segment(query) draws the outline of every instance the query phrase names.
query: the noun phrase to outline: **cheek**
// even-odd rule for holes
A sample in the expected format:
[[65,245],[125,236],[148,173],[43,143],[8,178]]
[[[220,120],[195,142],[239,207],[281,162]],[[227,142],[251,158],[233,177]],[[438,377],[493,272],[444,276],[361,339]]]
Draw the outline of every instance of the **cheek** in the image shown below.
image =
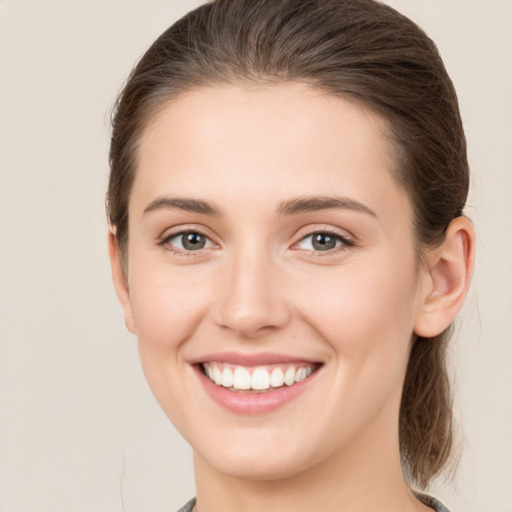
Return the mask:
[[[183,396],[189,396],[183,389],[190,384],[184,377],[190,370],[184,361],[182,347],[194,334],[209,308],[210,286],[205,285],[205,276],[184,266],[177,270],[159,262],[140,264],[134,259],[131,267],[133,278],[130,282],[130,299],[141,364],[147,381],[155,397],[164,411],[179,430],[183,431],[187,429],[187,417],[179,411],[188,411]],[[172,390],[183,390],[177,393]],[[140,263],[144,263],[142,257]]]
[[338,358],[350,360],[368,358],[375,354],[381,357],[386,353],[392,358],[397,351],[403,352],[408,345],[413,331],[417,275],[414,263],[406,261],[395,264],[390,260],[382,259],[371,264],[356,264],[329,270],[322,275],[316,275],[314,281],[304,287],[305,291],[301,293],[303,315],[329,343]]
[[[361,273],[356,267],[340,269],[338,273],[333,271],[329,280],[316,279],[315,286],[307,286],[308,293],[303,295],[303,316],[329,346],[331,354],[330,359],[334,364],[328,365],[332,384],[330,390],[323,398],[327,410],[335,411],[327,423],[328,432],[324,432],[325,438],[334,439],[342,443],[383,411],[395,410],[399,402],[408,359],[414,313],[413,307],[416,277],[414,265],[403,264],[397,268],[387,265],[369,267],[365,265]],[[346,418],[350,410],[350,421]]]
[[150,265],[139,264],[135,259],[133,266],[133,278],[130,282],[130,295],[132,311],[136,334],[142,350],[152,350],[162,353],[171,352],[193,333],[208,307],[210,292],[208,282],[203,275],[191,266],[173,269],[164,263],[154,262]]

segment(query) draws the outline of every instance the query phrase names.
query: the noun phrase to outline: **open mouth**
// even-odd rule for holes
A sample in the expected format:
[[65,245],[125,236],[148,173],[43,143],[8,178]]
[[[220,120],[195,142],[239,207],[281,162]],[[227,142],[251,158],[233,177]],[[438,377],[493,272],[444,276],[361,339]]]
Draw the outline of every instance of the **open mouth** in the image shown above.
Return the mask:
[[309,377],[319,368],[320,364],[316,363],[276,364],[261,366],[249,367],[219,362],[205,362],[198,365],[205,376],[216,385],[234,391],[256,393],[263,393],[285,387],[291,387],[298,383],[303,381]]

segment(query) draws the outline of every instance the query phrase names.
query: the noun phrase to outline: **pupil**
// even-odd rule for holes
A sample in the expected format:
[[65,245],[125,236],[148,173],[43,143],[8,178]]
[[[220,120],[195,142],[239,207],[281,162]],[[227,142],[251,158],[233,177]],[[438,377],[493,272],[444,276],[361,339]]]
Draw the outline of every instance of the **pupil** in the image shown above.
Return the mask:
[[205,238],[201,234],[197,233],[190,232],[183,235],[183,247],[188,250],[195,250],[202,249],[205,245]]
[[319,233],[314,236],[312,242],[313,246],[316,250],[323,251],[329,250],[335,248],[336,243],[336,239],[332,236],[327,234],[323,234]]

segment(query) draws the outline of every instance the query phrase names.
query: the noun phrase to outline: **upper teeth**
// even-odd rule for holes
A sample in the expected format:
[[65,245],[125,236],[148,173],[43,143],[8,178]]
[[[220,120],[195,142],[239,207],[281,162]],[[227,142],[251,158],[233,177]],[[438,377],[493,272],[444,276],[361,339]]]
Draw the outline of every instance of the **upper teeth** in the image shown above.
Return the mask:
[[280,366],[262,367],[249,368],[241,366],[229,365],[223,363],[213,362],[203,364],[206,375],[217,385],[238,390],[265,390],[271,388],[278,388],[285,385],[290,386],[303,380],[311,374],[314,368],[314,364],[304,365],[288,365],[284,367]]

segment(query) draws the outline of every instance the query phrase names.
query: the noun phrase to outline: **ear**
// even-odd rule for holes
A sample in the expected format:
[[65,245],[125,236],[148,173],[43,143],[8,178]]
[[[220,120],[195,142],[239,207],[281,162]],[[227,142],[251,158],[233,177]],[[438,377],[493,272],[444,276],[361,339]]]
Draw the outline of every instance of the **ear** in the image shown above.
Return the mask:
[[109,231],[108,238],[108,247],[111,265],[113,282],[116,293],[124,313],[126,327],[130,332],[135,333],[135,328],[133,320],[128,284],[124,271],[121,264],[121,256],[119,250],[118,243],[115,234],[111,231]]
[[462,307],[468,290],[474,266],[475,234],[472,222],[467,218],[462,216],[453,220],[448,227],[445,239],[440,246],[428,252],[426,256],[426,267],[421,292],[420,310],[416,318],[414,331],[416,335],[423,337],[434,337],[446,329],[452,322]]

